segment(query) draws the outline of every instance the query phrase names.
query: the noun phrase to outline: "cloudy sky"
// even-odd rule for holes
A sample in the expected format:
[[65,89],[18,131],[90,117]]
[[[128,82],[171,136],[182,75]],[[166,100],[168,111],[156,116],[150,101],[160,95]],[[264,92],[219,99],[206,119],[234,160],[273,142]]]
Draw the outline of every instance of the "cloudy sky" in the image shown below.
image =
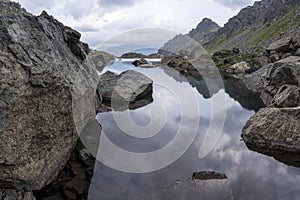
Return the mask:
[[[204,17],[208,17],[212,19],[220,25],[222,25],[227,22],[229,18],[237,14],[240,9],[248,5],[252,5],[255,0],[162,0],[71,0],[54,0],[50,1],[32,0],[14,0],[20,3],[25,8],[32,13],[38,15],[44,10],[66,25],[76,29],[82,33],[82,40],[87,43],[93,48],[105,41],[120,37],[125,32],[141,29],[148,28],[145,32],[149,31],[153,32],[153,29],[158,29],[157,34],[153,34],[148,36],[143,35],[143,38],[147,38],[155,41],[152,47],[159,47],[163,42],[171,37],[176,33],[186,33],[198,24]],[[139,30],[139,34],[134,35],[141,35],[141,31]]]

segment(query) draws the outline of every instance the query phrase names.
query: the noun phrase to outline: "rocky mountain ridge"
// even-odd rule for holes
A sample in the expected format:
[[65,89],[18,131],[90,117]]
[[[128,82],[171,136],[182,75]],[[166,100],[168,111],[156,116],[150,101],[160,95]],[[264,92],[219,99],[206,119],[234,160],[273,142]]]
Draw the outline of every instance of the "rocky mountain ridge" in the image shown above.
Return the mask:
[[[179,35],[167,42],[165,44],[161,49],[174,49],[174,46],[179,46],[186,41],[185,37],[189,36],[198,42],[209,52],[215,52],[224,49],[231,49],[235,47],[247,51],[258,51],[268,46],[273,42],[283,37],[292,36],[295,32],[299,31],[300,21],[300,0],[263,0],[256,2],[251,6],[244,8],[235,16],[230,19],[223,27],[219,27],[216,31],[216,25],[211,24],[211,27],[215,27],[206,37],[202,35],[203,30],[198,28],[191,30],[189,34],[185,35]],[[208,20],[204,19],[200,24]],[[203,37],[194,36],[199,34]]]
[[300,2],[297,0],[263,0],[254,3],[253,6],[249,6],[241,10],[237,15],[232,18],[211,38],[203,44],[206,49],[210,51],[220,50],[220,49],[237,47],[243,49],[250,49],[256,46],[260,48],[266,47],[275,40],[282,35],[286,36],[291,34],[295,31],[295,27],[299,27],[300,19],[299,10]]
[[196,41],[196,42],[200,42],[204,41],[209,38],[210,38],[218,31],[220,27],[219,25],[208,18],[204,18],[197,26],[196,28],[191,30],[188,34],[181,34],[177,35],[172,39],[164,44],[159,50],[158,53],[163,55],[167,55],[171,52],[177,52],[177,48],[180,47],[190,40],[192,39]]

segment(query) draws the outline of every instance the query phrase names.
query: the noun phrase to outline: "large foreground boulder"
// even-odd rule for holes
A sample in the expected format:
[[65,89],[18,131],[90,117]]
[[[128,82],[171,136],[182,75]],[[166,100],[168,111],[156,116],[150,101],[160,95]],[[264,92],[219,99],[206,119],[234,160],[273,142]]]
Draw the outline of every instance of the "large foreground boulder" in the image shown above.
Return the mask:
[[[115,110],[119,110],[134,109],[147,105],[153,101],[152,95],[153,89],[153,81],[146,76],[136,71],[132,70],[129,70],[124,72],[119,75],[115,73],[108,71],[102,75],[101,74],[100,80],[97,91],[97,96],[102,98],[102,104],[103,104]],[[98,111],[102,110],[98,106]]]
[[79,135],[87,122],[95,119],[95,105],[94,96],[98,80],[97,74],[92,62],[87,58],[88,46],[80,41],[80,33],[65,26],[44,12],[39,16],[34,16],[21,9],[20,5],[6,0],[0,0],[0,39],[0,133],[1,137],[0,144],[0,187],[30,190],[39,190],[56,178],[65,165],[77,141]]
[[288,164],[300,167],[300,106],[295,108],[266,108],[262,109],[249,119],[242,132],[242,137],[248,148],[252,150],[272,156],[278,160]]

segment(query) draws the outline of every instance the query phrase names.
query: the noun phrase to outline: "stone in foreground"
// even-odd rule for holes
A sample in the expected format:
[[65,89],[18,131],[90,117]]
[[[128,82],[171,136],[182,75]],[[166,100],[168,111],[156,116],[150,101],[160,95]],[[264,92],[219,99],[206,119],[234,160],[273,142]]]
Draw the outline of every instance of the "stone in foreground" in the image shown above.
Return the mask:
[[98,76],[90,60],[86,59],[88,46],[80,41],[80,33],[65,26],[44,12],[39,16],[34,16],[24,11],[18,4],[8,1],[0,1],[0,7],[1,11],[14,8],[14,12],[0,16],[1,41],[0,48],[0,131],[1,138],[0,143],[0,183],[2,187],[16,189],[39,190],[56,178],[65,165],[77,141],[82,129],[89,120],[95,119],[95,109],[94,94],[97,86]]
[[112,108],[114,110],[118,110],[120,111],[128,109],[135,109],[147,105],[153,101],[152,95],[153,89],[153,81],[146,76],[136,71],[132,70],[128,70],[118,75],[114,73],[109,71],[103,74],[100,78],[100,83],[99,81],[97,92],[102,98],[102,104]]
[[242,137],[245,143],[249,149],[268,155],[272,156],[276,159],[289,165],[300,167],[300,123],[300,106],[295,108],[266,108],[262,109],[249,119],[242,132]]

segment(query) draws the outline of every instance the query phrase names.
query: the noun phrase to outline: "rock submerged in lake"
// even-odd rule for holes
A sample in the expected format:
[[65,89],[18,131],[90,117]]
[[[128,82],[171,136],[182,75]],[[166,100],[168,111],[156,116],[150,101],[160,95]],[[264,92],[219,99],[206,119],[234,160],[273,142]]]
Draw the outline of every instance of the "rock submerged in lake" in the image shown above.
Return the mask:
[[21,9],[19,4],[8,1],[0,0],[1,13],[11,9],[15,11],[0,16],[1,41],[0,48],[0,132],[1,136],[0,145],[0,182],[2,187],[15,189],[38,190],[53,181],[64,167],[77,141],[79,134],[88,121],[95,119],[95,106],[94,95],[98,81],[98,77],[93,64],[87,57],[88,45],[80,42],[80,33],[65,26],[44,12],[39,16],[34,16]]
[[204,171],[200,172],[194,172],[192,176],[193,179],[196,180],[205,180],[222,179],[227,179],[227,176],[224,174],[218,172],[208,171]]
[[186,180],[177,180],[176,183],[164,186],[165,190],[154,193],[145,195],[140,198],[142,199],[149,200],[172,199],[187,199],[191,200],[206,199],[214,199],[231,200],[233,199],[231,186],[230,185],[225,174],[214,172],[194,172],[193,177]]
[[[136,71],[132,70],[129,70],[124,72],[119,75],[115,73],[109,71],[101,75],[100,80],[97,91],[102,97],[102,104],[106,105],[112,109],[117,110],[135,109],[146,105],[152,102],[153,100],[152,96],[153,86],[152,87],[153,82],[150,78]],[[100,107],[98,111],[100,111]]]
[[266,108],[262,109],[249,119],[242,132],[242,137],[248,148],[255,151],[268,155],[272,156],[276,159],[285,163],[293,166],[300,167],[300,139],[299,135],[300,125],[300,106],[295,108]]

